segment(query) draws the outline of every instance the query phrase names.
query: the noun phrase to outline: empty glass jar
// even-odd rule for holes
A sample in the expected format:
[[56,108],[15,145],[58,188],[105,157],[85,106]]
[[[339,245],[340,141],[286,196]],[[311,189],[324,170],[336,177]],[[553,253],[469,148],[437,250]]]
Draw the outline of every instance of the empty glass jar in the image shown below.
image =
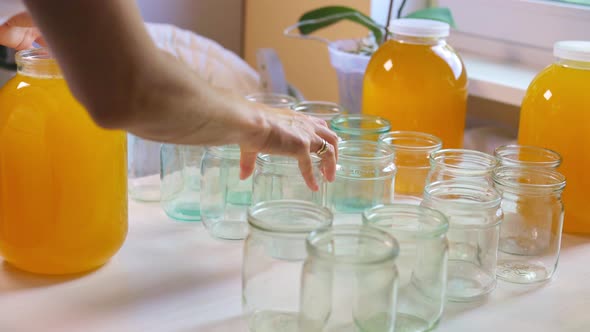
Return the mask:
[[257,157],[256,164],[256,169],[253,178],[253,182],[252,203],[254,204],[265,201],[288,199],[302,200],[312,202],[321,206],[326,206],[327,195],[326,194],[327,184],[320,170],[320,165],[321,159],[315,155],[311,155],[314,176],[319,186],[319,190],[315,192],[308,188],[298,166],[298,161],[292,158],[265,154],[261,154]]
[[326,121],[330,121],[334,117],[345,113],[343,108],[339,105],[335,103],[328,102],[310,101],[305,101],[296,104],[293,108],[296,112],[315,117],[320,118]]
[[395,331],[412,332],[430,331],[436,327],[442,315],[446,297],[448,246],[446,234],[449,226],[447,219],[441,212],[424,207],[404,204],[380,205],[363,212],[363,224],[377,227],[388,233],[397,240],[400,247],[400,252],[396,262],[399,275],[396,327]]
[[308,255],[303,268],[300,321],[299,331],[312,332],[344,332],[369,331],[394,332],[398,276],[395,261],[399,251],[397,243],[389,234],[373,227],[353,225],[345,225],[314,232],[307,238],[307,249]]
[[394,161],[397,171],[393,201],[398,202],[417,204],[421,201],[428,174],[430,170],[430,163],[429,158],[432,153],[441,149],[442,145],[442,141],[438,138],[432,135],[420,132],[404,131],[394,131],[381,136],[380,140],[392,146],[395,153],[395,157]]
[[200,197],[201,177],[200,171],[202,158],[204,152],[204,148],[197,146],[191,146],[167,144],[163,144],[161,148],[161,203],[164,210],[168,216],[176,220],[191,221],[201,221]]
[[492,175],[493,169],[498,166],[498,162],[497,158],[488,154],[474,150],[462,149],[445,149],[432,153],[430,156],[431,169],[427,178],[427,184],[438,181],[453,180],[472,181],[493,186]]
[[139,201],[150,202],[160,201],[161,196],[160,189],[161,185],[160,178],[160,155],[161,143],[154,142],[140,138],[134,135],[128,134],[128,178],[129,184],[128,191],[131,198]]
[[516,283],[532,283],[544,281],[550,279],[553,275],[558,263],[564,214],[564,207],[562,201],[562,194],[565,187],[565,177],[555,170],[548,168],[525,168],[516,166],[498,167],[494,172],[493,177],[497,189],[502,195],[502,208],[504,212],[504,220],[502,224],[500,235],[500,248],[498,260],[497,275],[500,279]]
[[296,99],[290,96],[281,94],[269,93],[257,93],[251,94],[246,96],[246,99],[252,102],[263,104],[271,107],[278,108],[291,108],[297,103]]
[[494,155],[499,159],[500,165],[505,166],[532,167],[551,168],[556,169],[561,165],[562,159],[558,152],[535,146],[515,145],[505,145],[496,148]]
[[300,291],[303,262],[307,256],[306,247],[306,238],[312,231],[329,227],[332,223],[332,214],[327,208],[318,206],[309,202],[300,201],[280,200],[281,201],[263,202],[255,205],[249,210],[248,221],[250,231],[244,245],[242,296],[244,311],[248,318],[249,331],[297,331],[300,302]]
[[224,239],[233,240],[244,239],[247,234],[247,211],[251,204],[252,196],[252,179],[240,180],[240,148],[236,144],[218,147],[209,147],[204,154],[201,169],[201,216],[205,226],[210,234],[214,237]]
[[366,209],[377,205],[391,202],[391,198],[395,179],[396,169],[394,162],[394,153],[390,146],[384,143],[369,141],[344,141],[339,144],[338,151],[339,155],[335,181],[329,187],[329,203],[334,213],[360,213]]
[[449,230],[447,234],[449,245],[448,275],[447,298],[452,301],[464,302],[478,300],[490,293],[496,286],[496,269],[500,228],[503,216],[500,205],[501,201],[500,195],[493,187],[480,183],[469,181],[450,180],[432,183],[426,186],[422,206],[438,210],[447,216],[449,223]]
[[376,116],[360,114],[345,114],[334,117],[330,122],[330,128],[343,140],[362,140],[377,141],[380,135],[384,134],[390,131],[391,127],[390,122],[383,118]]

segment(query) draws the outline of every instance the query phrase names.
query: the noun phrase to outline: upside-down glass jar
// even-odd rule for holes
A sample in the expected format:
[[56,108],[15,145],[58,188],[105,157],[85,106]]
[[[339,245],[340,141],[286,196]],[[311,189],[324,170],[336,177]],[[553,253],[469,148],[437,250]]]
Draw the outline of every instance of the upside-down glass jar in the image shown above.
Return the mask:
[[249,234],[244,244],[244,254],[242,270],[242,292],[243,310],[247,317],[250,331],[297,331],[298,318],[300,310],[300,288],[303,263],[307,256],[305,245],[307,236],[313,231],[330,227],[332,223],[332,214],[328,209],[309,202],[292,200],[279,200],[259,203],[251,207],[248,214]]
[[161,190],[160,173],[160,155],[161,143],[151,141],[129,134],[128,135],[128,177],[129,181],[128,188],[129,195],[132,199],[143,202],[155,202],[160,201],[161,197],[160,188]]

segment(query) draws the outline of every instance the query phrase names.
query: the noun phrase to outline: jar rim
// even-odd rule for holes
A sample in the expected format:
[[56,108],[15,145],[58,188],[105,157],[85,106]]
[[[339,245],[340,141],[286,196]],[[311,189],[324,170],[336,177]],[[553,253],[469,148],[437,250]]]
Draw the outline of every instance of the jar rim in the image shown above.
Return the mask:
[[[442,147],[442,140],[435,136],[427,133],[412,131],[392,131],[382,135],[378,139],[394,147],[394,150],[398,150],[412,152],[426,152],[424,153],[439,151]],[[417,143],[414,145],[409,145],[409,142]]]
[[[349,140],[347,141],[341,141],[338,146],[338,156],[339,160],[353,161],[376,162],[382,161],[393,160],[395,154],[393,148],[387,144],[383,142],[378,141],[356,140]],[[367,147],[369,147],[375,152],[380,152],[384,155],[366,157],[368,156],[358,156],[352,155],[347,149],[357,148],[356,151],[365,153],[368,151]]]
[[262,92],[254,93],[250,94],[245,97],[248,101],[252,102],[259,103],[272,107],[279,108],[291,108],[297,103],[297,99],[291,96],[284,94],[272,93]]
[[214,146],[210,146],[206,147],[207,151],[211,152],[217,156],[224,157],[222,158],[236,159],[240,159],[241,154],[240,153],[240,149],[239,145],[237,145],[231,144],[233,145]]
[[[330,126],[332,130],[342,133],[347,134],[359,134],[359,135],[371,133],[382,134],[389,132],[391,128],[391,125],[389,121],[381,117],[372,115],[362,114],[342,114],[334,117],[330,122]],[[378,127],[366,128],[360,128],[360,126],[363,122],[368,123],[376,124]],[[352,128],[344,125],[352,121],[359,122],[359,126]]]
[[495,184],[504,188],[531,191],[547,191],[558,192],[564,190],[566,185],[566,177],[556,170],[548,168],[534,168],[524,167],[502,166],[497,168],[493,171],[492,178]]
[[[448,218],[440,211],[426,207],[416,205],[392,203],[393,204],[382,204],[366,210],[362,213],[363,224],[377,227],[389,233],[394,237],[397,235],[422,239],[426,239],[435,238],[446,233],[449,227]],[[395,222],[397,218],[404,218],[404,221],[411,220],[403,224]]]
[[[472,181],[460,180],[445,180],[443,181],[437,181],[426,185],[424,191],[424,200],[429,200],[437,202],[445,202],[456,206],[467,207],[478,206],[484,209],[493,208],[499,206],[501,201],[501,195],[497,190],[489,185],[477,183]],[[440,197],[441,194],[446,194],[449,190],[462,192],[470,195],[468,200],[452,201]]]
[[330,120],[336,116],[345,113],[344,108],[338,104],[330,102],[318,101],[304,101],[297,103],[293,106],[293,110],[297,112],[311,116],[317,117],[323,119],[327,121]]
[[[258,203],[249,208],[247,215],[248,224],[255,229],[265,232],[292,234],[302,234],[306,235],[316,230],[326,228],[331,226],[333,221],[333,214],[329,209],[310,202],[298,200],[274,200],[272,201],[266,201]],[[298,224],[294,223],[294,217],[287,218],[288,223],[282,224],[266,221],[264,215],[270,212],[273,213],[272,221],[277,219],[274,214],[280,212],[283,216],[290,212],[297,212],[307,219],[315,219],[316,223]]]
[[[556,168],[560,166],[562,162],[562,158],[560,154],[553,150],[541,147],[528,145],[509,144],[501,146],[495,149],[494,154],[499,160],[501,165],[510,166],[519,165],[529,167],[551,167]],[[519,155],[523,152],[532,159],[537,159],[535,160],[519,160]]]
[[63,78],[62,74],[55,58],[51,55],[51,51],[47,48],[34,48],[30,49],[22,50],[16,53],[15,57],[15,61],[17,65],[17,72],[22,75],[35,77],[38,78]]
[[[336,264],[359,265],[369,265],[382,263],[395,260],[399,253],[399,245],[396,239],[386,232],[374,227],[363,225],[341,225],[314,231],[307,237],[306,244],[308,254],[323,260],[327,260]],[[336,238],[350,238],[353,237],[360,238],[371,242],[375,245],[381,246],[380,250],[375,250],[365,251],[365,254],[371,254],[362,256],[347,254],[341,254],[336,247],[337,243]],[[354,241],[357,245],[362,241]]]
[[[261,167],[273,165],[284,167],[286,168],[299,170],[298,160],[292,157],[283,156],[270,154],[258,154],[256,160],[256,164]],[[315,154],[310,154],[311,161],[313,166],[319,166],[322,160],[322,159]]]
[[[466,149],[443,149],[432,153],[429,158],[432,166],[436,165],[440,165],[450,170],[465,173],[464,175],[475,176],[479,176],[482,174],[491,173],[492,170],[497,167],[499,162],[497,157],[479,151]],[[461,159],[461,161],[468,162],[470,167],[466,168],[460,164],[449,164],[447,159],[454,160]]]

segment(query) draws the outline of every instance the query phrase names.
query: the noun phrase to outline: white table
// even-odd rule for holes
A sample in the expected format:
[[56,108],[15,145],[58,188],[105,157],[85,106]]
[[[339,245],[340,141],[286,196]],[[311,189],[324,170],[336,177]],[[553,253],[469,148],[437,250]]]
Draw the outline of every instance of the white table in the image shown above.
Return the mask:
[[[241,317],[241,263],[242,243],[221,241],[210,238],[201,224],[175,222],[167,218],[157,204],[142,204],[130,202],[130,231],[125,246],[106,266],[92,273],[75,278],[49,278],[26,274],[0,262],[0,332],[84,331],[129,332],[166,332],[171,331],[228,332],[247,331]],[[565,235],[560,265],[556,277],[551,283],[535,287],[523,287],[500,282],[497,289],[485,303],[465,305],[449,304],[438,331],[444,332],[573,331],[590,332],[590,239]]]

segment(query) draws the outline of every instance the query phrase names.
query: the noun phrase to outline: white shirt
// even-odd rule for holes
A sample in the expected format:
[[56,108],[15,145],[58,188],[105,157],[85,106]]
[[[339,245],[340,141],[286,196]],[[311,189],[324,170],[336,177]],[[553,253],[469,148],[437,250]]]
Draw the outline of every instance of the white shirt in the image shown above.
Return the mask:
[[0,0],[0,24],[2,24],[8,19],[14,15],[26,10],[24,5],[21,0]]
[[[260,79],[258,73],[237,55],[223,47],[214,41],[186,30],[171,25],[147,23],[147,28],[149,33],[157,46],[161,49],[173,55],[213,85],[220,88],[232,90],[243,95],[259,91],[260,87]],[[14,15],[27,10],[21,0],[0,0],[0,25]]]

